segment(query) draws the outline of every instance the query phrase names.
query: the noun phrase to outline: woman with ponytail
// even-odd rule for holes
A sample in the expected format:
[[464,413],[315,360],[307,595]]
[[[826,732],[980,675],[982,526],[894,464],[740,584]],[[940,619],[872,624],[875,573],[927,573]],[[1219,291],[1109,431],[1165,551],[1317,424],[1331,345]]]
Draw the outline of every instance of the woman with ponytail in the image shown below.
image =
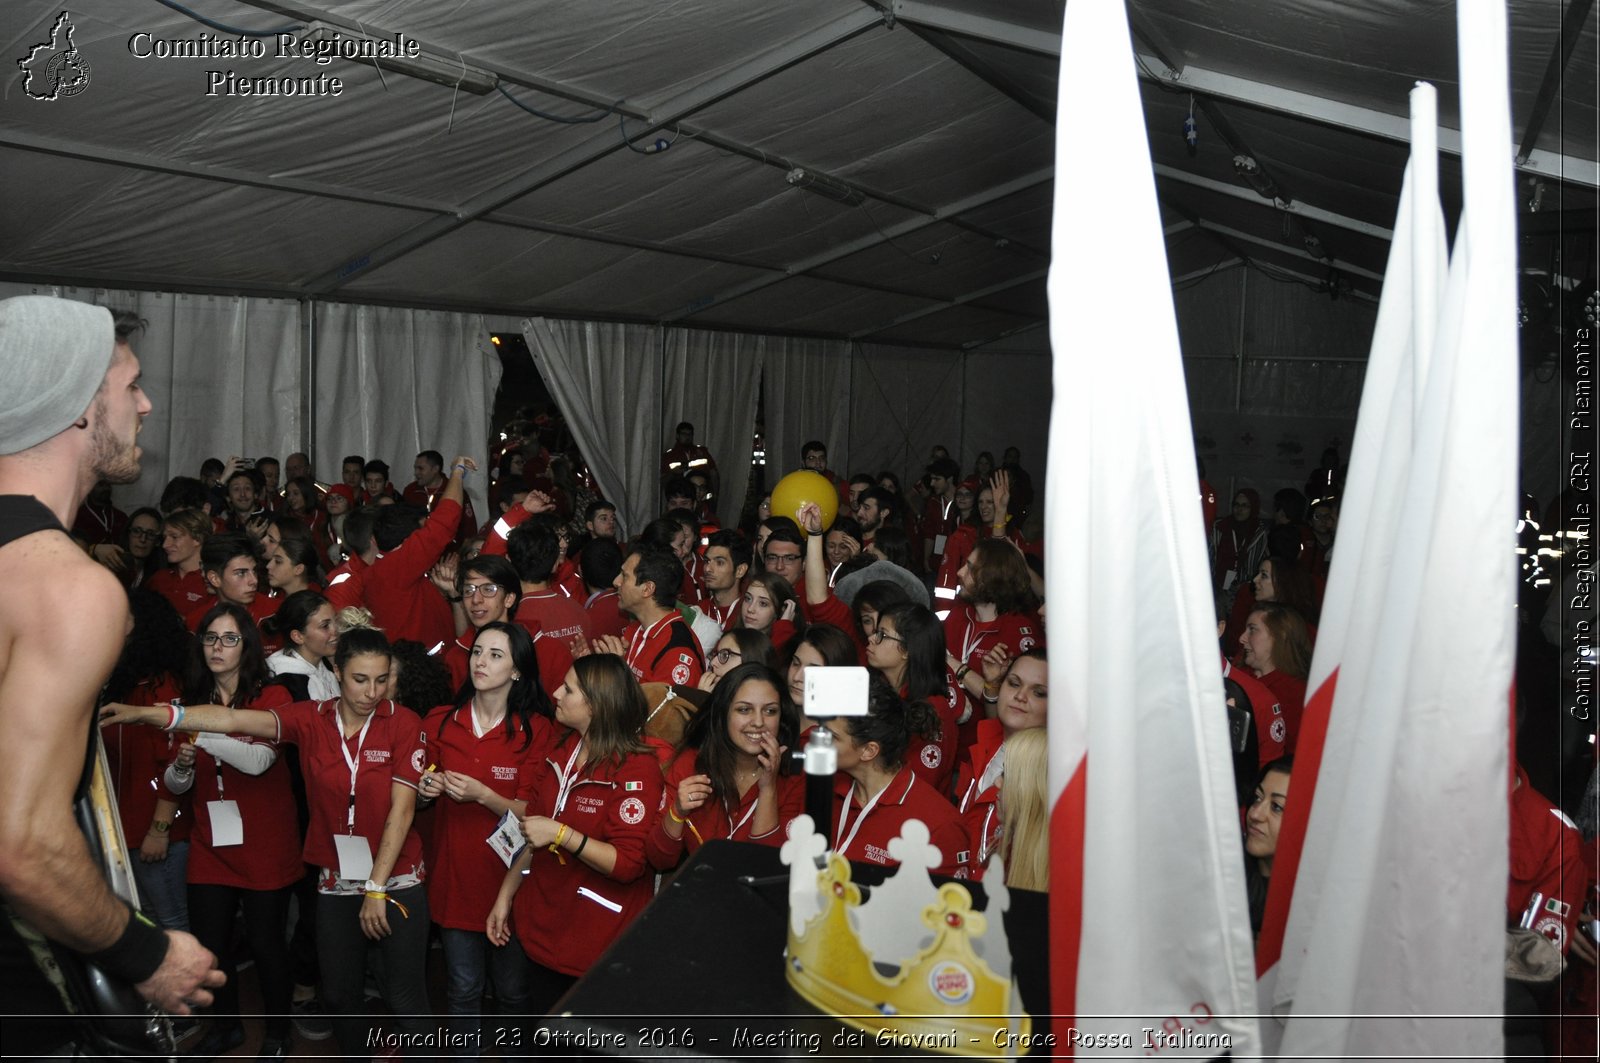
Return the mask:
[[905,703],[876,671],[870,679],[868,714],[833,718],[823,724],[835,737],[839,769],[852,783],[832,822],[832,848],[849,859],[888,866],[899,864],[889,853],[889,843],[909,818],[924,822],[942,859],[933,872],[953,876],[970,860],[967,833],[951,803],[904,765],[906,754],[914,734],[938,733],[938,717],[924,702]]

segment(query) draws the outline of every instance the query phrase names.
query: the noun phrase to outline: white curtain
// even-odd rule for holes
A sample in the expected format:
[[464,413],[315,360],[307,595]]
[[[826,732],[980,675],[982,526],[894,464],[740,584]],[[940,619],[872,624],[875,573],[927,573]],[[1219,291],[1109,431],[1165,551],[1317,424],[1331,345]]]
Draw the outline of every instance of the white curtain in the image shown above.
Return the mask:
[[198,476],[200,464],[208,457],[284,455],[302,447],[304,430],[302,401],[303,377],[299,355],[300,307],[291,300],[44,286],[6,286],[0,297],[28,293],[52,295],[138,313],[149,325],[133,342],[153,408],[140,433],[144,468],[139,482],[114,488],[113,499],[125,511],[147,504],[154,505],[169,478],[179,475]]
[[[716,512],[723,527],[736,527],[746,500],[752,457],[752,445],[766,339],[755,335],[671,328],[666,332],[660,429],[664,438],[682,421],[694,424],[698,441],[706,445],[717,463],[721,482]],[[663,438],[660,450],[671,446],[671,439]]]
[[895,471],[905,484],[921,476],[933,446],[944,445],[966,473],[971,471],[977,448],[965,446],[960,413],[963,407],[963,353],[956,351],[872,344],[858,346],[851,393],[850,468],[838,470],[845,475],[863,472],[875,477],[881,470]]
[[664,445],[661,427],[662,359],[660,330],[645,326],[536,318],[523,321],[523,333],[537,367],[559,407],[605,498],[615,503],[625,534],[632,535],[660,511],[659,461]]
[[409,483],[414,455],[427,448],[439,451],[447,462],[458,453],[475,457],[481,467],[466,483],[479,517],[486,515],[487,447],[490,414],[502,370],[480,315],[331,303],[316,306],[317,335],[315,384],[316,470],[324,479],[337,478],[340,458],[348,453],[388,462],[397,488]]
[[848,341],[773,337],[761,337],[757,349],[764,348],[764,402],[768,489],[786,474],[801,467],[801,445],[814,438],[826,444],[830,469],[845,476],[850,475],[850,396],[852,385],[852,345]]

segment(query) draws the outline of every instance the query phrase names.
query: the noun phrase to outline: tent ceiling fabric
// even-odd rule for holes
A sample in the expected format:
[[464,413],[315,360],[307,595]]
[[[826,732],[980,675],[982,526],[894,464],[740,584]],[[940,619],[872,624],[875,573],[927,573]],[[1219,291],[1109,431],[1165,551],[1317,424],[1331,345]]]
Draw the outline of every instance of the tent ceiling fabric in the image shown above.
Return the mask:
[[[136,58],[128,45],[134,33],[191,40],[214,31],[152,0],[79,0],[69,7],[75,45],[92,70],[81,94],[48,102],[28,97],[15,63],[8,63],[0,125],[7,202],[0,214],[0,275],[17,280],[301,295],[972,348],[1044,321],[1052,165],[1092,166],[1104,173],[1105,209],[1117,210],[1120,160],[1100,157],[1092,143],[1070,161],[1051,158],[1061,0],[820,0],[761,6],[737,0],[469,3],[458,0],[364,0],[323,5],[334,22],[417,38],[429,53],[497,74],[511,96],[546,113],[590,118],[615,105],[641,148],[665,138],[671,148],[646,154],[625,147],[617,112],[589,124],[561,124],[529,115],[497,91],[479,96],[358,63],[272,59],[220,59]],[[1441,122],[1455,125],[1455,4],[1389,0],[1133,0],[1129,10],[1146,70],[1142,88],[1175,279],[1248,260],[1324,282],[1332,265],[1357,295],[1377,294],[1388,248],[1378,229],[1391,224],[1407,147],[1375,128],[1405,113],[1407,89],[1419,77],[1439,85]],[[1595,209],[1597,33],[1588,0],[1569,0],[1588,9],[1534,137],[1537,167],[1565,167],[1547,202],[1562,210]],[[1513,121],[1520,144],[1563,39],[1564,0],[1510,0]],[[233,69],[246,77],[335,75],[346,85],[340,97],[207,97],[206,70]],[[322,9],[296,0],[191,0],[197,12],[231,26],[268,30],[297,24]],[[61,0],[9,0],[0,19],[9,58],[48,38]],[[788,185],[790,167],[823,171],[866,195],[851,206]],[[1235,148],[1252,154],[1293,206],[1286,212],[1235,175]],[[1194,85],[1198,90],[1199,145],[1191,156],[1182,137]],[[1440,187],[1454,225],[1457,166],[1445,156]],[[1350,113],[1356,129],[1326,119]]]

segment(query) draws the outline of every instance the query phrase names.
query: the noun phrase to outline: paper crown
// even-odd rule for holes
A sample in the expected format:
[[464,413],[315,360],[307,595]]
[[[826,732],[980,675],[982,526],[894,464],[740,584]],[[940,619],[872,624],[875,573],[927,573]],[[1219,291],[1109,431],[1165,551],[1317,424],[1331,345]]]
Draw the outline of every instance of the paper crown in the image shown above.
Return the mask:
[[996,858],[984,883],[989,902],[986,912],[974,912],[970,890],[954,882],[935,888],[928,871],[943,861],[922,821],[907,820],[888,850],[901,865],[863,904],[860,887],[852,883],[850,862],[827,849],[826,839],[816,834],[809,815],[796,818],[780,854],[790,869],[790,904],[786,972],[788,983],[807,1001],[848,1024],[894,1043],[961,1055],[1010,1056],[1031,1032],[1031,1020],[1023,1010],[1011,971],[1011,956],[1000,916],[1010,907],[1001,864]]

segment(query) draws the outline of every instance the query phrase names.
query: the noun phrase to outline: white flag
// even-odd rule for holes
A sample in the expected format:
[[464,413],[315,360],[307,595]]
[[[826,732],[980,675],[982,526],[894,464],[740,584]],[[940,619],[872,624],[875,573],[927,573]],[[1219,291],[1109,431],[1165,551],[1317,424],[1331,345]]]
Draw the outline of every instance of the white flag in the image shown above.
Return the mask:
[[1342,1058],[1481,1057],[1500,1054],[1507,855],[1508,721],[1514,638],[1516,484],[1518,403],[1514,225],[1504,9],[1501,0],[1462,0],[1457,13],[1461,70],[1464,209],[1443,295],[1434,299],[1429,281],[1441,258],[1430,86],[1413,93],[1413,150],[1379,310],[1297,754],[1261,942],[1262,1002],[1284,1017],[1282,1053]]
[[1058,1047],[1083,1056],[1246,1057],[1256,1054],[1255,995],[1241,843],[1189,415],[1162,232],[1128,26],[1122,0],[1074,0],[1066,7],[1060,70],[1050,300],[1054,392],[1049,452],[1047,589],[1051,684],[1052,883],[1052,990]]

